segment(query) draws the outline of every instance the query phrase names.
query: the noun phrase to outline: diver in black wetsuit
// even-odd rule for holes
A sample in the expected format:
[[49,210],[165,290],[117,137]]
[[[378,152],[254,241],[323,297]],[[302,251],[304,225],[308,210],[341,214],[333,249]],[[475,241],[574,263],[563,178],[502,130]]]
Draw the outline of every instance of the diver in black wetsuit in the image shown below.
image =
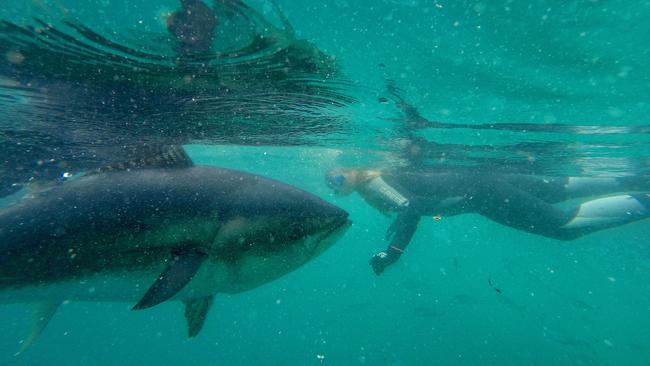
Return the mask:
[[201,0],[181,0],[182,8],[174,12],[167,20],[167,29],[175,38],[177,42],[177,52],[182,56],[186,56],[206,53],[211,49],[214,38],[215,29],[218,23],[218,18],[214,10],[209,7]]
[[[369,263],[378,276],[389,266],[397,261],[409,243],[422,216],[449,216],[465,213],[478,213],[499,223],[528,232],[562,240],[572,240],[588,233],[650,217],[650,194],[650,178],[635,177],[619,178],[550,177],[512,174],[494,174],[478,171],[461,170],[434,172],[387,172],[368,170],[331,171],[326,178],[327,184],[339,194],[348,194],[357,191],[369,204],[385,213],[396,212],[398,217],[387,230],[386,239],[390,241],[387,249],[374,255]],[[589,200],[568,211],[558,208],[552,204],[570,199],[632,191],[643,192],[617,195]]]

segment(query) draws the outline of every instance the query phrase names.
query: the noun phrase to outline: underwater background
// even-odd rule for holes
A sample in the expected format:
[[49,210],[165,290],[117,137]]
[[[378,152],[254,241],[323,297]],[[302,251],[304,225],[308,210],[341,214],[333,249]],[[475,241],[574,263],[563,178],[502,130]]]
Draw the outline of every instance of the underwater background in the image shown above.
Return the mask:
[[[422,220],[407,254],[381,277],[375,277],[367,263],[372,254],[385,247],[384,232],[392,220],[372,209],[359,196],[336,197],[328,190],[323,178],[328,169],[343,166],[428,165],[470,166],[549,175],[618,176],[650,174],[649,101],[650,1],[343,1],[277,1],[300,40],[308,40],[322,53],[316,67],[288,66],[291,76],[270,84],[258,80],[281,63],[267,47],[205,64],[207,70],[187,83],[187,70],[171,71],[172,43],[166,31],[164,16],[179,6],[176,1],[127,0],[6,0],[0,10],[0,53],[6,58],[0,65],[0,174],[67,169],[80,171],[111,159],[112,146],[159,139],[184,145],[194,162],[237,169],[272,177],[305,189],[349,211],[354,226],[329,251],[294,272],[260,288],[238,295],[218,295],[201,336],[187,340],[181,303],[166,303],[146,311],[132,312],[128,303],[65,303],[36,343],[24,354],[13,356],[26,332],[31,314],[28,304],[1,305],[0,365],[260,364],[265,365],[477,365],[650,365],[650,229],[647,220],[600,232],[567,243],[510,229],[473,214]],[[399,97],[404,99],[429,121],[423,126],[409,127]],[[246,2],[279,28],[282,22],[269,1]],[[115,81],[124,87],[109,98],[89,87],[95,83],[113,90]],[[38,37],[53,28],[65,35],[47,43]],[[0,202],[5,206],[21,194],[12,192]],[[70,163],[48,167],[49,158]],[[236,39],[227,31],[216,38]],[[97,69],[111,70],[105,79]],[[273,49],[286,49],[280,40]]]

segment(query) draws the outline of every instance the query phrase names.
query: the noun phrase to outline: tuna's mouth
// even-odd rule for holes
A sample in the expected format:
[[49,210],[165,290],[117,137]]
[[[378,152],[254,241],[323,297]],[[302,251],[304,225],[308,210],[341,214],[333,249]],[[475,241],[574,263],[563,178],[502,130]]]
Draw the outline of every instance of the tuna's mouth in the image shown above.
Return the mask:
[[349,219],[342,219],[341,220],[337,220],[331,224],[329,228],[323,231],[306,238],[304,242],[304,246],[311,256],[315,256],[332,246],[336,242],[343,236],[352,223]]

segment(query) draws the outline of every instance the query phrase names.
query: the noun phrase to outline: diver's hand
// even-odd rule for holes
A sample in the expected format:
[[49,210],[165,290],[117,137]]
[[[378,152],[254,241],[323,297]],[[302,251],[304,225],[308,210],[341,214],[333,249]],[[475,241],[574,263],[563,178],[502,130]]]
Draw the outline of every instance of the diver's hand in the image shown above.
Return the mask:
[[386,268],[396,262],[399,258],[402,253],[397,250],[390,248],[386,251],[383,251],[375,254],[371,259],[369,263],[377,276],[381,275]]

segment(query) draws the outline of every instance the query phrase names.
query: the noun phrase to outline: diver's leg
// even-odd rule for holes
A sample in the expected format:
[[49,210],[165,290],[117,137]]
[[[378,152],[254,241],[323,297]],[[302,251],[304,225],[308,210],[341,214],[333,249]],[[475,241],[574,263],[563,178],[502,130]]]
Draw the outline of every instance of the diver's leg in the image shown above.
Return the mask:
[[567,185],[568,181],[568,177],[558,177],[535,175],[512,174],[508,174],[501,177],[504,181],[513,186],[545,201],[550,203],[563,201],[568,199]]
[[578,237],[600,230],[621,225],[650,217],[650,195],[646,193],[621,195],[595,199],[583,203],[569,212],[563,210],[513,185],[497,180],[488,185],[483,185],[475,191],[472,200],[472,208],[482,215],[502,224],[525,231],[562,240],[572,240]]
[[509,174],[503,176],[503,179],[510,184],[550,203],[555,203],[570,199],[629,191],[650,191],[650,177],[641,176],[619,177],[558,177],[527,175]]
[[508,226],[541,235],[562,240],[572,240],[581,236],[597,231],[629,223],[650,217],[650,194],[645,193],[620,195],[595,199],[583,203],[568,213],[563,210],[511,185],[501,183],[491,186],[483,187],[476,192],[472,200],[474,209],[479,213],[495,221]]
[[564,225],[559,228],[560,231],[573,238],[588,234],[596,231],[621,225],[636,221],[650,217],[650,195],[646,193],[638,194],[620,195],[595,199],[583,203],[576,208],[574,216]]
[[564,233],[558,229],[569,222],[572,216],[563,210],[523,190],[502,181],[496,181],[492,184],[483,186],[476,190],[471,200],[472,207],[476,212],[497,222],[514,228],[541,235],[565,240]]
[[572,198],[584,197],[630,191],[650,191],[650,177],[644,176],[630,176],[628,177],[612,177],[608,178],[588,177],[567,177],[566,189],[571,199]]

